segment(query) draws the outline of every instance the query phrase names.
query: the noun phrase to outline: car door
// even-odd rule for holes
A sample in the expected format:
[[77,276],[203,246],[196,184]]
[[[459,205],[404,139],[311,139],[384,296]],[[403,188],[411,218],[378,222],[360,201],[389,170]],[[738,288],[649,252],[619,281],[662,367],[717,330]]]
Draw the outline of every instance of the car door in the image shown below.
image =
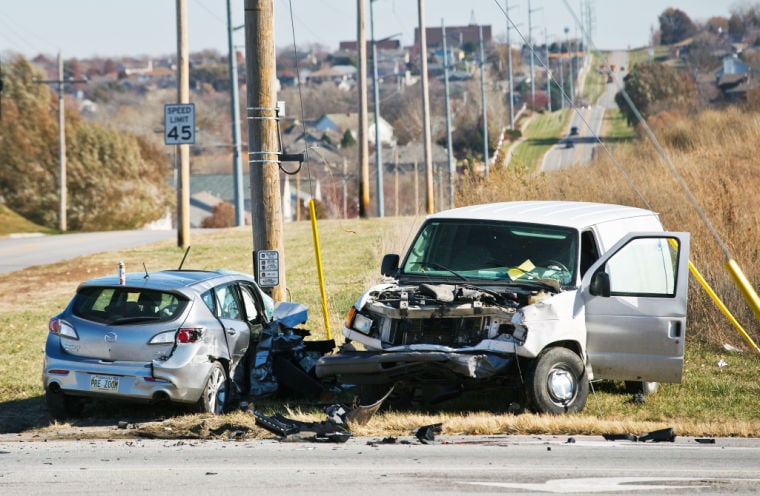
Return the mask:
[[243,358],[250,344],[250,330],[245,318],[244,306],[238,290],[237,284],[233,282],[216,287],[214,292],[216,296],[217,300],[219,319],[223,323],[229,353],[233,364],[237,363]]
[[262,328],[262,324],[266,321],[265,310],[262,303],[258,297],[258,292],[250,285],[242,282],[239,287],[245,314],[245,319],[248,324],[250,330],[251,342],[253,344],[259,340]]
[[592,367],[594,378],[651,382],[680,382],[682,376],[686,323],[688,279],[689,233],[629,233],[593,264],[584,276],[581,289],[585,308],[588,361]]

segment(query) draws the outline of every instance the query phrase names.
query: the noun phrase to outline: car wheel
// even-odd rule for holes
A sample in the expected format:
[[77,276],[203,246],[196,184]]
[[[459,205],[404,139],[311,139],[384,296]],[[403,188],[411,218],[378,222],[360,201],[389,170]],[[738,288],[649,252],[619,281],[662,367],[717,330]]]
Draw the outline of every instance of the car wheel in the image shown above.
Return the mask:
[[559,414],[580,412],[584,408],[587,398],[589,388],[584,365],[579,356],[570,350],[562,347],[556,347],[546,350],[535,359],[529,369],[526,387],[526,391],[531,409],[537,413]]
[[645,396],[656,393],[659,387],[659,383],[657,382],[626,381],[625,382],[625,389],[627,393],[632,394],[641,394]]
[[65,394],[59,389],[57,390],[50,390],[46,391],[45,396],[46,406],[51,417],[56,420],[64,420],[76,417],[82,412],[83,406],[82,400]]
[[212,368],[204,390],[198,404],[198,408],[201,413],[211,413],[215,415],[223,413],[225,409],[228,392],[228,379],[224,367],[218,362],[213,362]]

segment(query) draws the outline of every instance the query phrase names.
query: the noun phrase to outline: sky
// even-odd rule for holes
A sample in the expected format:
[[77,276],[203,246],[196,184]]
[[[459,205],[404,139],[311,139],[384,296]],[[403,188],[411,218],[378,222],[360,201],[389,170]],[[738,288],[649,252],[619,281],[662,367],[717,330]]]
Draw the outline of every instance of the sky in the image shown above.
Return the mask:
[[[176,53],[176,0],[0,0],[0,57],[17,52],[30,59],[39,54],[54,55],[60,52],[65,59],[74,58],[171,55]],[[696,21],[704,21],[713,16],[728,16],[731,8],[747,3],[734,0],[591,0],[594,15],[593,46],[598,49],[622,49],[648,45],[651,28],[658,28],[658,15],[668,7],[680,8]],[[275,12],[275,40],[278,48],[292,48],[294,43],[301,48],[317,42],[329,49],[337,49],[339,41],[356,40],[356,0],[273,0]],[[574,38],[581,0],[508,0],[512,44],[521,44],[528,39],[530,10],[534,41],[538,43],[560,41],[565,38],[565,27]],[[424,0],[426,27],[460,26],[472,23],[491,25],[494,39],[503,42],[506,32],[505,0]],[[227,0],[187,0],[189,52],[212,49],[227,54]],[[404,45],[412,44],[414,30],[418,25],[418,9],[416,0],[373,0],[375,38],[398,36]],[[244,0],[230,0],[233,26],[244,25]],[[244,30],[235,31],[233,41],[240,51],[245,46]],[[365,8],[367,37],[370,37],[370,9],[368,1]]]

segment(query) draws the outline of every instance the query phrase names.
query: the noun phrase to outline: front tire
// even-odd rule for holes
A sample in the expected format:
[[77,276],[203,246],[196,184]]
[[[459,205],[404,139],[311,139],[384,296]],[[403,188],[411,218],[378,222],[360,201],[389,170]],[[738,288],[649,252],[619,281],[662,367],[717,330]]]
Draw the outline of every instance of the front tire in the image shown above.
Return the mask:
[[213,362],[211,371],[202,395],[198,402],[198,408],[201,413],[210,413],[216,415],[224,413],[227,401],[228,393],[228,380],[226,372],[223,366],[218,362]]
[[562,414],[582,412],[587,400],[589,388],[584,364],[578,355],[566,348],[554,347],[544,351],[534,360],[528,372],[526,392],[531,409],[537,413]]

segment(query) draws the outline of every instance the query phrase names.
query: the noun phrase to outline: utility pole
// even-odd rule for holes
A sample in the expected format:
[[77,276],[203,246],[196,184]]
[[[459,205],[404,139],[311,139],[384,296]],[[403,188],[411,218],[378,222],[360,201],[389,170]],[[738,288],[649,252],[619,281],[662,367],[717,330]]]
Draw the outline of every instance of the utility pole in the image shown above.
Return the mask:
[[482,29],[482,25],[479,25],[479,38],[480,74],[481,97],[482,109],[482,117],[483,123],[482,128],[483,132],[484,174],[485,179],[487,180],[489,176],[489,166],[488,162],[489,156],[487,114],[487,104],[485,90],[485,64]]
[[426,202],[427,214],[434,214],[433,179],[432,161],[431,148],[432,150],[430,123],[430,111],[428,85],[427,55],[426,36],[426,30],[424,18],[424,0],[418,0],[418,18],[420,38],[420,49],[422,88],[423,114],[423,137],[425,164]]
[[564,62],[564,55],[562,51],[561,41],[560,44],[559,62],[560,80],[560,86],[561,108],[564,109],[565,107],[565,98],[564,77],[564,68],[563,70]]
[[377,0],[370,0],[370,22],[372,53],[373,79],[374,107],[375,141],[376,177],[376,193],[377,217],[384,217],[384,200],[383,171],[379,123],[380,106],[379,95],[379,83],[377,57],[377,44],[375,39],[374,30],[373,3]]
[[[190,223],[189,219],[190,191],[189,144],[179,144],[178,146],[180,162],[179,166],[177,200],[178,217],[177,222],[177,246],[187,248],[190,243]],[[188,36],[187,5],[186,0],[176,0],[177,18],[177,70],[178,74],[177,99],[178,104],[189,104],[189,59]]]
[[547,102],[547,108],[548,112],[552,112],[551,93],[551,69],[550,71],[551,62],[548,42],[547,37],[547,31],[544,27],[544,41],[546,64],[546,74]]
[[67,231],[67,171],[66,154],[65,131],[64,88],[65,83],[85,83],[87,80],[64,79],[63,64],[62,53],[58,52],[58,78],[55,80],[34,80],[35,83],[46,84],[53,84],[57,85],[58,103],[59,141],[59,230],[63,232]]
[[233,172],[235,211],[235,222],[237,226],[243,226],[245,222],[242,161],[241,152],[240,133],[239,94],[236,53],[234,49],[233,40],[233,31],[231,11],[231,0],[226,0],[227,12],[228,40],[228,46],[229,56],[228,60],[231,96],[231,109],[232,129],[233,151]]
[[508,65],[508,81],[509,103],[510,129],[514,130],[514,106],[513,83],[512,51],[511,42],[511,19],[509,16],[509,0],[505,0],[506,26],[506,41]]
[[530,71],[531,93],[531,105],[533,105],[535,101],[535,95],[534,72],[534,52],[533,48],[532,27],[532,15],[531,2],[532,1],[528,0],[528,41],[530,52]]
[[359,191],[359,216],[366,219],[369,215],[369,184],[368,143],[367,139],[368,133],[368,124],[367,113],[368,109],[367,98],[367,70],[366,61],[367,57],[366,48],[365,20],[364,7],[365,0],[357,0],[357,24],[358,76],[358,98],[359,102],[358,144],[360,176]]
[[250,179],[253,238],[253,250],[275,250],[279,252],[279,284],[273,287],[271,296],[279,302],[285,299],[286,278],[283,237],[283,227],[279,172],[280,154],[277,129],[277,116],[275,80],[274,0],[245,0],[246,65],[247,81]]
[[564,30],[566,35],[566,39],[568,56],[568,68],[569,90],[569,107],[572,109],[574,106],[574,97],[573,78],[572,61],[571,48],[569,38],[569,28],[565,26]]
[[443,57],[445,104],[445,111],[447,140],[447,156],[449,175],[449,207],[454,209],[454,180],[456,173],[453,157],[451,122],[449,85],[448,72],[449,66],[447,44],[447,37],[443,18],[442,21],[442,39],[444,55]]

